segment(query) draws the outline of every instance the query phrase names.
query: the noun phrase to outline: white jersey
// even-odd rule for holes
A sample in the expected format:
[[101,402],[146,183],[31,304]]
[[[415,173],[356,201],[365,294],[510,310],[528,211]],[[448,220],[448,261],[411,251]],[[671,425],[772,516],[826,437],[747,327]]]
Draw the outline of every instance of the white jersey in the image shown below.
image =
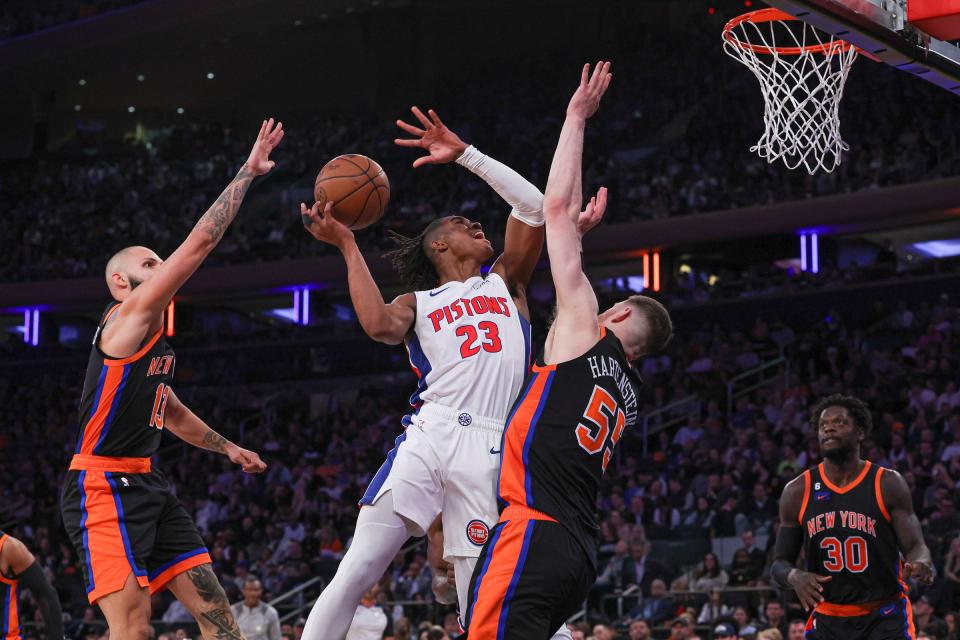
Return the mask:
[[[498,274],[490,273],[486,278],[475,276],[463,282],[449,282],[430,291],[415,291],[417,308],[413,336],[406,342],[411,364],[419,379],[418,388],[409,401],[416,411],[424,403],[434,403],[503,422],[520,391],[530,364],[531,335],[529,323],[520,314],[503,279]],[[409,415],[403,422],[410,425]]]
[[357,609],[350,627],[346,635],[345,640],[379,640],[383,637],[383,633],[388,623],[386,615],[382,608],[378,606],[368,607],[360,605]]

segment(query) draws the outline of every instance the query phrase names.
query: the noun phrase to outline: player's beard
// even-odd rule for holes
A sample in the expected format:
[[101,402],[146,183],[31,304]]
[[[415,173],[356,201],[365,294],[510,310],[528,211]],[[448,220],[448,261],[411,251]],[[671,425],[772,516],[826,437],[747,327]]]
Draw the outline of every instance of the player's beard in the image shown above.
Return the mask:
[[824,458],[834,463],[841,463],[850,457],[854,449],[849,443],[843,443],[838,446],[828,450],[821,449]]
[[128,276],[128,280],[130,284],[130,290],[132,291],[138,287],[144,281],[135,278],[132,276]]

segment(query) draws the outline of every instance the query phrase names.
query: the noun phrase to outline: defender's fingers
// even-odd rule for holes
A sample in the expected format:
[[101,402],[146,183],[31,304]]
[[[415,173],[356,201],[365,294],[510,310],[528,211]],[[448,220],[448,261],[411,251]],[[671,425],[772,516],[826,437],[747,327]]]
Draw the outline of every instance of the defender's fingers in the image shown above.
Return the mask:
[[419,137],[424,135],[426,131],[398,119],[396,122],[396,125],[408,133]]
[[436,163],[436,159],[428,155],[416,159],[412,164],[412,168],[418,168],[423,165]]
[[606,76],[604,77],[602,86],[600,90],[601,97],[608,89],[612,79],[612,74],[606,74]]
[[606,187],[601,187],[598,192],[596,198],[597,203],[597,207],[601,213],[606,209],[607,201],[608,191]]
[[428,114],[431,120],[436,126],[441,127],[445,126],[437,114],[434,109],[429,109]]
[[433,123],[429,120],[417,106],[412,106],[411,111],[414,115],[425,128],[429,130],[434,127]]
[[590,88],[594,88],[598,86],[603,73],[604,73],[604,67],[608,64],[601,60],[597,62],[589,81]]
[[277,127],[273,131],[268,137],[271,147],[275,147],[284,137],[285,133],[282,127],[282,123],[278,123]]

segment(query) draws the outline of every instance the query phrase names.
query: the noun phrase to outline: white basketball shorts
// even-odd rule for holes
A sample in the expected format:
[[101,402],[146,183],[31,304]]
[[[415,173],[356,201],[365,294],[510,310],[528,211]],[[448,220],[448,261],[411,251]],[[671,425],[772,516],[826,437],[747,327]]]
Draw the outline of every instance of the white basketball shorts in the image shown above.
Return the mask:
[[361,505],[372,504],[387,491],[392,491],[395,512],[421,528],[421,536],[441,511],[444,534],[444,557],[477,557],[488,536],[489,530],[498,520],[496,490],[501,458],[500,453],[504,423],[464,411],[426,402],[412,417],[412,422],[397,440],[386,461],[374,477],[360,502]]

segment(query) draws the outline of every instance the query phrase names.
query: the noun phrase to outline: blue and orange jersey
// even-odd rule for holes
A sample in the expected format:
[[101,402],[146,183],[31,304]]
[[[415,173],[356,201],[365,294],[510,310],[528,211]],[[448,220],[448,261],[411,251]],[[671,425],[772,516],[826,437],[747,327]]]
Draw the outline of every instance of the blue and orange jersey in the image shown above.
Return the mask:
[[[19,622],[17,595],[17,581],[6,577],[0,571],[0,640],[21,640],[21,632]],[[3,547],[9,536],[0,530],[0,553]]]
[[589,351],[575,359],[555,365],[544,365],[541,357],[534,366],[523,391],[513,406],[505,429],[498,491],[501,510],[509,506],[526,506],[547,515],[568,529],[581,543],[591,560],[595,564],[597,524],[595,509],[601,479],[612,457],[614,448],[626,429],[637,421],[640,378],[629,363],[619,340],[601,326],[601,337]]
[[144,458],[152,456],[160,444],[168,391],[174,375],[175,354],[165,340],[162,329],[148,338],[135,354],[122,358],[114,358],[102,351],[99,343],[102,330],[108,319],[120,306],[115,303],[104,312],[94,338],[81,399],[79,419],[80,427],[75,450],[75,454],[131,458]]
[[858,476],[845,486],[836,486],[826,476],[823,462],[803,473],[804,495],[799,516],[799,524],[803,530],[806,570],[820,575],[831,576],[831,580],[823,585],[823,597],[830,605],[852,605],[894,598],[906,592],[901,577],[901,557],[895,532],[879,486],[885,468],[865,460]]

